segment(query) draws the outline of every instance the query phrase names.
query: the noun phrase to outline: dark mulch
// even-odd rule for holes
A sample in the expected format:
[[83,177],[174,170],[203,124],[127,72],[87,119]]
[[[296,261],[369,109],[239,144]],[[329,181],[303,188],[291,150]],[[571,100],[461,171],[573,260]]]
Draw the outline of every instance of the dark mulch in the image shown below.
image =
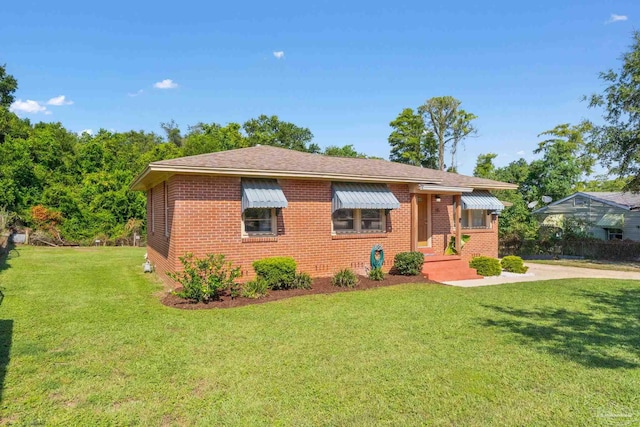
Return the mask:
[[254,299],[239,297],[232,300],[227,294],[223,295],[220,301],[212,301],[208,303],[194,303],[183,299],[172,294],[168,294],[162,299],[162,303],[167,306],[176,308],[189,310],[238,307],[247,305],[264,303],[303,295],[324,294],[362,290],[368,289],[408,283],[417,283],[436,284],[438,283],[424,279],[421,275],[415,276],[406,276],[386,274],[384,280],[380,281],[374,281],[363,276],[359,276],[359,282],[356,288],[352,289],[336,287],[331,284],[331,277],[314,278],[312,285],[312,289],[307,290],[299,289],[271,291],[265,298]]

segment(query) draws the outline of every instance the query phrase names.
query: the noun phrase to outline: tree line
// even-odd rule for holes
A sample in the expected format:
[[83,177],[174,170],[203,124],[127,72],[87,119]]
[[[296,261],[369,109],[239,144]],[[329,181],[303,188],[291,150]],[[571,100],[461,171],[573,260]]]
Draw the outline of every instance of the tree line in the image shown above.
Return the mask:
[[[321,147],[314,142],[311,130],[282,120],[275,116],[262,115],[241,123],[196,123],[183,132],[173,120],[160,125],[165,135],[142,131],[113,132],[102,129],[94,135],[72,133],[59,123],[33,123],[9,111],[19,82],[0,65],[0,206],[20,223],[39,229],[44,238],[59,242],[89,243],[96,239],[129,242],[133,233],[142,231],[146,214],[146,199],[143,193],[129,191],[129,185],[137,174],[150,162],[172,158],[261,145],[267,145],[332,156],[371,157],[354,149],[353,145]],[[479,155],[474,175],[519,184],[519,190],[501,193],[500,198],[514,203],[503,215],[500,224],[501,235],[528,236],[536,232],[529,205],[545,196],[557,200],[579,190],[640,190],[640,33],[635,32],[631,50],[624,55],[621,71],[606,71],[599,76],[608,85],[602,93],[584,97],[590,107],[603,109],[603,124],[595,125],[586,121],[575,125],[563,124],[541,134],[544,139],[535,152],[542,157],[531,162],[521,159],[499,169],[494,166],[495,152]],[[457,152],[466,139],[476,134],[475,115],[461,108],[461,101],[449,96],[429,98],[421,107],[403,109],[390,124],[391,132],[388,138],[391,161],[455,172]],[[587,180],[598,160],[619,178],[602,177]]]

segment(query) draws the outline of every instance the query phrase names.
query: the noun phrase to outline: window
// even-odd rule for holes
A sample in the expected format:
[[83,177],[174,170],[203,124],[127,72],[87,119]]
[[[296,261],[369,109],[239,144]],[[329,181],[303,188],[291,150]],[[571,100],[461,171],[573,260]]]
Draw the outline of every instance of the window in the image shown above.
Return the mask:
[[586,201],[584,198],[580,197],[575,197],[574,200],[574,206],[577,207],[583,207],[586,205]]
[[385,215],[384,210],[378,209],[338,209],[332,214],[333,230],[336,233],[358,233],[385,232]]
[[164,233],[167,238],[169,235],[169,226],[168,213],[169,209],[168,198],[168,187],[166,181],[163,183],[164,203]]
[[275,209],[271,208],[249,208],[244,211],[243,218],[243,233],[246,235],[276,235],[276,220]]
[[151,232],[155,234],[155,210],[153,192],[153,188],[151,188],[150,191],[150,196],[151,216]]
[[461,218],[462,220],[461,222],[462,228],[473,229],[483,229],[490,228],[490,223],[488,220],[488,210],[479,210],[473,209],[471,210],[462,210]]
[[607,239],[610,240],[622,240],[623,238],[623,230],[621,229],[608,228],[606,229],[605,229],[607,233]]

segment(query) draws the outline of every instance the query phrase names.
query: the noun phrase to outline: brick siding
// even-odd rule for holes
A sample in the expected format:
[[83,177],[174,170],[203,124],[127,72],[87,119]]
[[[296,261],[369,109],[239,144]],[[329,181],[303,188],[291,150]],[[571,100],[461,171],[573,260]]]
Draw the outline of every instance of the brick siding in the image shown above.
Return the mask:
[[[281,210],[277,222],[277,237],[242,237],[241,200],[241,181],[239,177],[176,175],[148,192],[147,215],[149,220],[147,244],[149,257],[162,279],[171,284],[165,272],[178,270],[181,266],[178,257],[188,252],[201,256],[210,253],[222,253],[236,265],[240,265],[245,281],[253,276],[252,261],[271,256],[291,256],[296,260],[299,270],[314,276],[327,276],[346,266],[361,274],[368,267],[371,247],[381,243],[385,253],[384,270],[389,271],[396,253],[411,250],[411,210],[409,188],[407,184],[388,184],[390,188],[402,206],[389,212],[385,233],[350,235],[331,235],[332,198],[331,181],[319,181],[282,179],[278,181],[288,201],[288,207]],[[434,253],[443,254],[449,235],[454,234],[452,196],[443,196],[441,202],[432,204],[433,243]],[[465,253],[481,253],[497,257],[497,222],[493,229],[481,233],[468,230],[463,231],[473,236],[465,248]],[[168,203],[169,237],[164,235],[164,189],[168,189]],[[155,227],[151,223],[151,205],[155,210]]]

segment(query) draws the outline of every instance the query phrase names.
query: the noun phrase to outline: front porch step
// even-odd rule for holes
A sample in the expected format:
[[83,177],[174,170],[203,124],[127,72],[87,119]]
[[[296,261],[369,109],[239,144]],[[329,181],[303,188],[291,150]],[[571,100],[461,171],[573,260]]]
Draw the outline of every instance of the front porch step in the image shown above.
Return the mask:
[[469,267],[467,262],[463,261],[460,256],[451,256],[447,255],[441,256],[431,255],[433,256],[425,256],[425,261],[422,270],[423,275],[426,279],[440,282],[447,281],[461,280],[478,279],[482,278],[475,269]]

